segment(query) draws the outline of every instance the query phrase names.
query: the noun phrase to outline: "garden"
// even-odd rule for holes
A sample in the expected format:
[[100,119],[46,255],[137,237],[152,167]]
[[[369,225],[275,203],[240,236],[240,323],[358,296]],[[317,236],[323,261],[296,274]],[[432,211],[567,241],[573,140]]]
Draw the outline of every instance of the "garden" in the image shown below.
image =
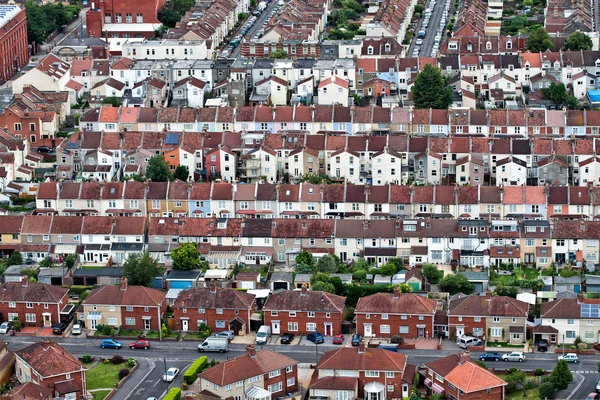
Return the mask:
[[131,370],[136,364],[136,360],[132,358],[125,360],[121,355],[115,355],[110,359],[96,360],[87,354],[82,356],[81,360],[83,364],[87,369],[86,376],[87,389],[92,393],[94,400],[103,400],[121,380],[128,376]]

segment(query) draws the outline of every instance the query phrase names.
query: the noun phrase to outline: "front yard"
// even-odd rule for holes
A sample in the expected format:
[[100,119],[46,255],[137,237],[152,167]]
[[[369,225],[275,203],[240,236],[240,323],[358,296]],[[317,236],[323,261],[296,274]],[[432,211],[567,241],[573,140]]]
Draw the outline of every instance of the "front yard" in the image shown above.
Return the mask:
[[123,360],[125,361],[117,365],[111,362],[105,363],[102,361],[97,362],[83,363],[86,368],[88,368],[86,374],[87,388],[93,396],[93,400],[104,400],[107,396],[120,380],[119,371],[125,369],[131,371],[132,366],[128,364],[127,360]]

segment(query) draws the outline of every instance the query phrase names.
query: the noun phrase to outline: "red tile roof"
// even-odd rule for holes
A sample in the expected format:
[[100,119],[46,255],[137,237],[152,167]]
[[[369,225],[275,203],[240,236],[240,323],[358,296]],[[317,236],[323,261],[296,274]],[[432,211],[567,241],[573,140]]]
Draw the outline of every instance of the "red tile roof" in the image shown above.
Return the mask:
[[[447,382],[454,385],[465,393],[470,393],[483,391],[488,389],[507,385],[506,382],[487,370],[470,361],[467,361],[454,367],[452,371],[444,377]],[[482,392],[482,396],[486,397]]]
[[397,373],[403,373],[406,368],[406,354],[393,352],[377,348],[366,348],[364,352],[360,352],[359,349],[351,347],[344,347],[339,349],[325,352],[317,364],[317,369],[322,370],[328,369],[335,370],[342,370],[365,371],[369,370],[386,371],[393,371]]
[[300,291],[287,290],[271,294],[264,305],[263,310],[287,310],[310,311],[344,312],[345,297],[325,292],[317,291],[308,291],[304,294]]
[[166,292],[161,290],[139,286],[128,286],[123,290],[120,285],[108,285],[94,288],[85,300],[83,304],[92,305],[110,305],[153,306],[163,302],[166,297]]
[[355,312],[359,313],[393,313],[404,314],[421,315],[425,314],[434,316],[437,303],[436,299],[430,299],[414,294],[403,293],[394,298],[394,293],[377,293],[372,295],[360,298],[356,307]]
[[80,371],[85,369],[79,360],[72,355],[65,349],[58,344],[51,340],[46,340],[29,345],[22,349],[15,351],[15,354],[22,359],[38,374],[43,377],[47,377]]

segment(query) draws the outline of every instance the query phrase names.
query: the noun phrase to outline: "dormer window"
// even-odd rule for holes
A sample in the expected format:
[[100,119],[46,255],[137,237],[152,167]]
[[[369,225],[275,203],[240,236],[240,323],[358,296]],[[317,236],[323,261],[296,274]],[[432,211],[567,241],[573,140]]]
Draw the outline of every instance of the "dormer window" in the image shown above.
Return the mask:
[[385,52],[390,52],[391,50],[391,45],[390,43],[386,43],[385,46]]
[[450,50],[457,50],[458,48],[458,43],[454,41],[450,42],[449,41],[448,48]]
[[468,42],[466,46],[466,48],[468,52],[472,52],[473,48],[473,46],[471,42]]
[[373,53],[373,48],[370,44],[367,49],[367,53],[368,55],[372,55]]
[[512,41],[509,39],[507,39],[506,44],[506,49],[512,49]]
[[492,45],[491,41],[487,41],[486,44],[486,50],[490,50],[492,49]]

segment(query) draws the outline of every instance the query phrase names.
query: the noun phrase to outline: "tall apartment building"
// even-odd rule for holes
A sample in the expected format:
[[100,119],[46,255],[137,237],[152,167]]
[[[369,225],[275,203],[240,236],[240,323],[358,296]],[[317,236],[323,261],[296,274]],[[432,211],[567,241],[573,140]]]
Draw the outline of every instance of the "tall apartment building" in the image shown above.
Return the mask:
[[100,38],[148,38],[153,36],[155,32],[161,25],[157,18],[158,11],[166,4],[166,0],[155,0],[151,1],[135,0],[130,1],[124,0],[96,0],[91,2],[91,7],[86,13],[86,22],[89,37]]
[[0,6],[0,84],[8,80],[23,66],[28,63],[29,57],[26,17],[26,10],[15,5],[4,4]]

